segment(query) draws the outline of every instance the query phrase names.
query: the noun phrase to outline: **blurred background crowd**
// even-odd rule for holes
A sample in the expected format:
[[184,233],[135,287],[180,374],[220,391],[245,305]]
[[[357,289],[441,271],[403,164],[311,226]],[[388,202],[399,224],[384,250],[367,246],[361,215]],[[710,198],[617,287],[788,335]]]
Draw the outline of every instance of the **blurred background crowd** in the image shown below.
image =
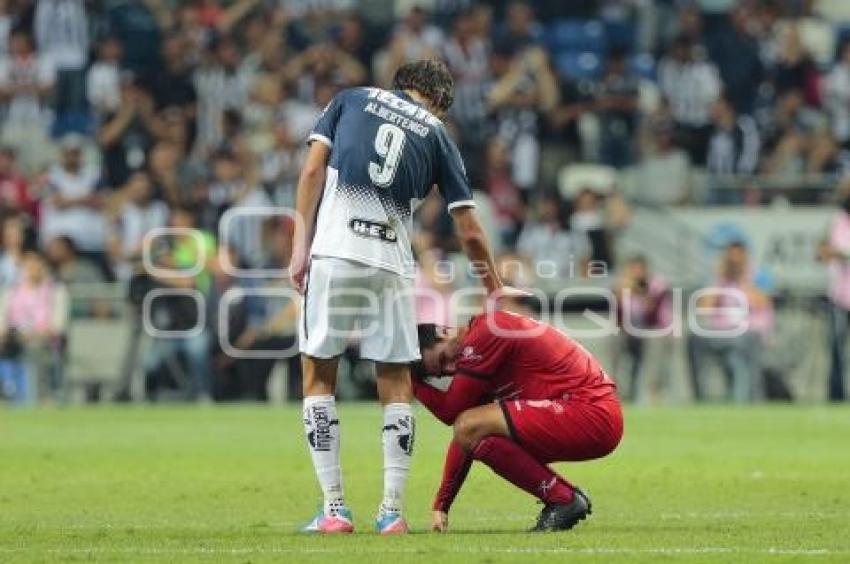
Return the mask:
[[[293,350],[298,306],[284,278],[293,221],[281,209],[292,205],[306,137],[322,109],[340,89],[360,85],[388,86],[395,68],[405,61],[435,56],[446,61],[456,80],[455,102],[446,122],[463,155],[479,205],[509,282],[550,294],[575,285],[609,289],[616,297],[617,323],[659,332],[652,340],[629,333],[592,343],[634,402],[845,398],[844,361],[850,294],[850,7],[842,0],[578,0],[572,1],[360,0],[0,0],[0,393],[11,401],[172,397],[219,400],[299,396],[298,358],[276,360],[261,352]],[[447,298],[420,303],[421,321],[456,322],[449,294],[475,280],[445,274],[459,259],[450,221],[437,197],[423,203],[415,246],[422,268],[419,285]],[[679,309],[673,288],[692,293],[708,285],[742,290],[751,327],[744,337],[702,336],[666,330]],[[346,358],[348,398],[372,395],[371,373],[353,347]],[[559,315],[600,307],[599,293],[565,303]],[[737,321],[717,313],[703,323],[719,330]],[[768,257],[785,256],[784,274],[771,271]],[[696,296],[694,305],[722,305],[716,296]],[[539,314],[540,299],[513,306]],[[797,275],[810,268],[816,282],[803,284]],[[805,363],[801,349],[823,349]],[[159,331],[152,338],[142,325],[145,318]],[[781,229],[797,238],[783,243]],[[697,225],[713,213],[717,222]]]

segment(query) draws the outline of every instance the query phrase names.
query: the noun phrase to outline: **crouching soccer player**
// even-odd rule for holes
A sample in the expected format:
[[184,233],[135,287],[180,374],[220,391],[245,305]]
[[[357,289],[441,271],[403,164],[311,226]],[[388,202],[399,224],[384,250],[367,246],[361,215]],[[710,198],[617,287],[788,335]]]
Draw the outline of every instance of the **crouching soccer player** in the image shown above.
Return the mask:
[[[616,448],[623,434],[623,419],[615,385],[585,348],[553,327],[520,315],[498,311],[474,317],[467,327],[450,328],[421,323],[418,328],[422,361],[415,368],[414,394],[443,423],[454,425],[454,437],[447,452],[442,482],[433,504],[434,515],[433,530],[447,531],[449,509],[464,481],[473,460],[480,460],[502,477],[542,501],[544,505],[533,531],[568,530],[591,513],[591,502],[586,494],[547,466],[551,462],[588,460],[606,456]],[[446,392],[424,382],[425,376],[454,375]]]

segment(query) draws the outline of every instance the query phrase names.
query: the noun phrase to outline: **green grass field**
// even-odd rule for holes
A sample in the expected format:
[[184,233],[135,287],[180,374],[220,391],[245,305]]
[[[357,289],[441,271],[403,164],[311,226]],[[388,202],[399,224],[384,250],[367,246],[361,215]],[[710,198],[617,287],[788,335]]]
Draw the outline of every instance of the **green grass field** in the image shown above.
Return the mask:
[[381,491],[380,414],[375,405],[348,405],[341,410],[344,467],[348,501],[355,513],[358,534],[341,538],[305,537],[294,532],[317,508],[317,490],[302,436],[299,409],[255,406],[229,407],[151,407],[18,411],[0,410],[0,561],[197,561],[484,562],[530,560],[733,562],[850,561],[850,409],[842,407],[683,408],[627,411],[625,441],[614,455],[603,461],[559,466],[569,478],[586,488],[594,498],[594,515],[569,533],[541,535],[524,534],[540,507],[484,468],[475,466],[451,516],[452,534],[428,534],[430,498],[438,482],[448,432],[420,408],[416,455],[410,481],[407,514],[416,533],[402,538],[381,538],[373,533],[371,520]]

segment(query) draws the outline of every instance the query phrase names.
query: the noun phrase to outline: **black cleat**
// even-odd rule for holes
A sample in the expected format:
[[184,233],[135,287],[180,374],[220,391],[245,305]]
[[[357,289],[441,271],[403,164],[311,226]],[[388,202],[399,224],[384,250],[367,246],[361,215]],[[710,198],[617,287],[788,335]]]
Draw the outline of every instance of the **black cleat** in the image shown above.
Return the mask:
[[544,532],[565,531],[570,529],[576,525],[579,521],[583,520],[592,513],[592,504],[590,499],[581,489],[575,488],[573,499],[569,504],[546,504],[540,513],[536,525],[529,531],[534,532]]

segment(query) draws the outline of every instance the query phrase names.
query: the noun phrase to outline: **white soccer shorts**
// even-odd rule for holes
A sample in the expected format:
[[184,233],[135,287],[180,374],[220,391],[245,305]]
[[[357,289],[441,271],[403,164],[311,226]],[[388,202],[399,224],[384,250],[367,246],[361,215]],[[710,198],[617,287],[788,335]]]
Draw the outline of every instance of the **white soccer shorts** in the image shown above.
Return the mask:
[[299,346],[302,353],[315,358],[331,358],[341,355],[349,343],[360,340],[360,357],[378,362],[393,363],[405,363],[420,359],[416,326],[414,286],[413,281],[386,270],[338,258],[314,256],[308,273],[299,326]]

